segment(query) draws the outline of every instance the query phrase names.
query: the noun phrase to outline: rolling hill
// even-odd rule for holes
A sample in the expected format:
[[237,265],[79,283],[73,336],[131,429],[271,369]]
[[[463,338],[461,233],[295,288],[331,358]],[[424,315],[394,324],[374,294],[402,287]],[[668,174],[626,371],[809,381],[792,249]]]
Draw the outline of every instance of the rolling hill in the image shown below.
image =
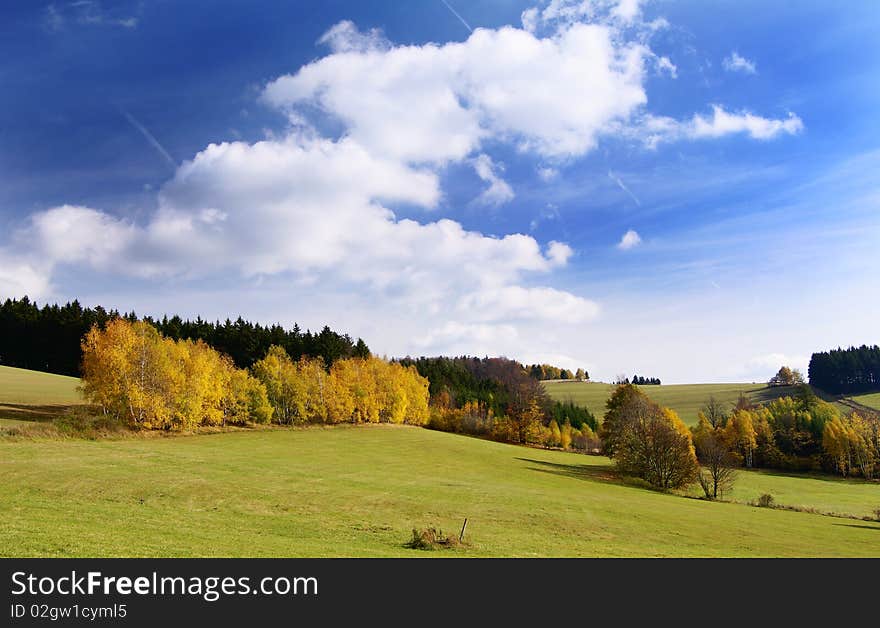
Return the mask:
[[81,381],[76,378],[4,366],[0,366],[0,426],[14,424],[21,421],[48,420],[57,416],[70,406],[83,403],[83,399],[77,389]]
[[[653,400],[676,411],[685,423],[692,425],[696,424],[698,412],[711,395],[720,402],[731,406],[736,403],[742,393],[755,402],[766,402],[781,396],[792,395],[793,387],[769,387],[763,384],[730,383],[732,384],[699,384],[642,386],[641,389]],[[615,386],[611,384],[584,382],[544,382],[545,388],[553,399],[561,401],[573,401],[577,404],[586,407],[600,420],[605,411],[605,403]]]
[[[0,440],[0,556],[880,556],[880,523],[701,500],[661,493],[616,480],[607,458],[514,446],[413,427],[365,426],[247,431],[183,437],[148,437],[119,440]],[[747,500],[769,491],[781,504],[814,506],[863,516],[877,505],[877,484],[818,476],[814,478],[744,471],[733,498]],[[467,516],[467,548],[422,553],[405,547],[413,527],[437,526],[455,534]]]

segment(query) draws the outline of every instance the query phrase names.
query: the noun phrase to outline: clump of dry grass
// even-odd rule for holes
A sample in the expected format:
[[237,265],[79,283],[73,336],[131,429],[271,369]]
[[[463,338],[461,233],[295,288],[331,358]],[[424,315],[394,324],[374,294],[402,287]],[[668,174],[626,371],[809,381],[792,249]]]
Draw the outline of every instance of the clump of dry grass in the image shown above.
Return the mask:
[[412,549],[426,550],[451,549],[465,545],[454,535],[444,535],[441,529],[431,527],[426,528],[413,528],[412,533],[412,538],[405,546]]

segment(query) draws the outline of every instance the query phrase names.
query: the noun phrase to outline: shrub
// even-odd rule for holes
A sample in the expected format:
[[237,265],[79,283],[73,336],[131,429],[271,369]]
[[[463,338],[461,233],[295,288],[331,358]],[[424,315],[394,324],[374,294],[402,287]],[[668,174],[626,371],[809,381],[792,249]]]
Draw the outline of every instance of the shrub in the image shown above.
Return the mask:
[[775,503],[775,499],[771,494],[765,493],[760,496],[755,504],[760,507],[770,508],[774,507]]

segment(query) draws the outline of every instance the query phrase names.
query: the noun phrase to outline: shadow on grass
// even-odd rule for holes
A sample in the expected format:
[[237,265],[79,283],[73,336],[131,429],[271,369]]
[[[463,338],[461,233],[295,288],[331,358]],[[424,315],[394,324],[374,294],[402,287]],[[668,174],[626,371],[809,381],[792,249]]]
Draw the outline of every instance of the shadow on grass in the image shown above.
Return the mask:
[[63,415],[76,406],[72,405],[32,405],[8,403],[0,403],[0,418],[5,419],[10,419],[22,421],[50,421]]
[[749,396],[752,401],[760,403],[768,403],[782,397],[793,397],[798,389],[794,386],[763,386],[765,387],[749,391]]
[[596,481],[605,483],[622,484],[628,484],[610,467],[602,467],[591,465],[565,464],[555,463],[533,459],[517,457],[516,460],[528,463],[535,466],[529,466],[530,470],[583,480]]
[[843,477],[817,471],[790,471],[778,469],[762,468],[740,468],[739,471],[761,475],[799,479],[808,479],[836,483],[857,484],[880,485],[880,481],[876,480],[867,480],[863,478],[855,477]]
[[880,532],[880,525],[873,525],[859,524],[851,523],[853,524],[845,523],[834,523],[833,525],[837,526],[841,526],[866,529],[877,531]]

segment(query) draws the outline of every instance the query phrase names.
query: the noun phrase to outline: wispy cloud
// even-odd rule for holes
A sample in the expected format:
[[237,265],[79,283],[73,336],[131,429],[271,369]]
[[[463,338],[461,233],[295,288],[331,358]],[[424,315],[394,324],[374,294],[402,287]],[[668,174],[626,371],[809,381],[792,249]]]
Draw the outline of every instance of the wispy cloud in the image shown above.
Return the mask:
[[56,32],[60,31],[64,26],[64,17],[54,4],[50,4],[45,8],[44,22],[46,27],[49,31]]
[[53,3],[47,6],[44,15],[44,22],[47,29],[52,32],[59,32],[65,29],[68,24],[75,24],[91,26],[106,26],[133,29],[137,27],[140,20],[134,15],[120,15],[114,11],[107,12],[97,0],[76,0],[76,1],[64,4]]
[[755,62],[741,56],[735,50],[722,61],[723,68],[730,72],[741,72],[747,74],[756,74],[757,71]]
[[119,109],[121,113],[132,126],[141,133],[150,144],[165,160],[172,168],[172,170],[176,170],[178,164],[176,162],[170,154],[147,128],[129,113],[123,109]]
[[641,208],[641,202],[623,182],[620,177],[615,174],[610,170],[608,172],[608,177],[622,190],[631,197],[634,202]]
[[469,32],[473,32],[472,28],[464,18],[445,0],[440,0],[458,20],[467,28]]

